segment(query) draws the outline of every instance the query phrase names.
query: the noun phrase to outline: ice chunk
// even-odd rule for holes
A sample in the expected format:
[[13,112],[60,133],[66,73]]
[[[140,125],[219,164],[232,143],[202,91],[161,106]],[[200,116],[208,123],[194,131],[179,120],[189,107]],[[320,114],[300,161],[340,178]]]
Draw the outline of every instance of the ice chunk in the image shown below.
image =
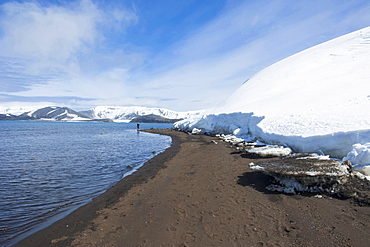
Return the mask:
[[286,156],[292,153],[292,151],[289,147],[285,147],[276,145],[266,145],[268,146],[259,147],[255,147],[250,149],[246,149],[245,151],[250,154],[253,154],[257,155],[261,157],[275,157]]
[[349,152],[347,156],[343,158],[343,161],[350,161],[353,165],[353,169],[359,171],[363,173],[367,176],[370,176],[370,143],[361,144],[357,143],[359,144],[354,144],[352,147],[352,151]]
[[194,128],[191,133],[194,134],[201,134],[202,132],[200,129]]

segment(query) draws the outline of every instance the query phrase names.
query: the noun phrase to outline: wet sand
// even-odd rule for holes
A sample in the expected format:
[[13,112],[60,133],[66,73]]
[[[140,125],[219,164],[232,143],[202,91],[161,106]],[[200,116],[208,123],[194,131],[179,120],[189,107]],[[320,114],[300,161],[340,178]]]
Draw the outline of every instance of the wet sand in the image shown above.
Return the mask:
[[260,172],[250,171],[248,164],[259,160],[238,152],[235,148],[217,138],[200,135],[191,135],[168,129],[166,130],[149,130],[149,132],[170,135],[173,141],[172,146],[146,163],[138,172],[125,178],[102,195],[51,226],[21,241],[17,246],[368,246],[370,239],[370,207],[356,205],[353,200],[342,200],[328,197],[318,198],[311,195],[289,195],[269,192],[265,188],[271,178]]

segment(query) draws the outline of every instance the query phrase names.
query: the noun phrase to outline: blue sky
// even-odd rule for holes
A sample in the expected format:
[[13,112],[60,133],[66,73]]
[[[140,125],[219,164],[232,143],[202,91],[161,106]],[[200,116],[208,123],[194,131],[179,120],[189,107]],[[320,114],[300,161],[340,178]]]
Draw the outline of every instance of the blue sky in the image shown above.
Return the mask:
[[167,108],[180,111],[205,109],[213,106],[231,94],[249,78],[262,69],[297,52],[331,39],[370,25],[370,2],[366,0],[273,0],[189,0],[185,1],[165,0],[105,1],[101,0],[59,1],[0,1],[0,106],[17,106],[52,105],[67,106],[79,110],[86,109],[99,105],[112,105],[121,106],[136,105]]

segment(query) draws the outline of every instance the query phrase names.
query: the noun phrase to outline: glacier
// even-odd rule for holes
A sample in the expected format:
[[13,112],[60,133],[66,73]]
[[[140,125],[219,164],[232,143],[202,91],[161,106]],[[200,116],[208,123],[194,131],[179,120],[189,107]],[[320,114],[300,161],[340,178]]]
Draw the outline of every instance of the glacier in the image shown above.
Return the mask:
[[359,155],[357,151],[361,145],[361,152],[370,152],[370,133],[370,26],[315,46],[284,59],[260,71],[248,80],[228,98],[212,109],[207,110],[203,116],[197,116],[175,123],[174,128],[193,133],[230,134],[241,137],[247,140],[260,141],[265,143],[289,146],[295,152],[322,152],[335,158],[353,161],[361,166],[362,171],[370,176],[370,161],[366,159],[367,155]]

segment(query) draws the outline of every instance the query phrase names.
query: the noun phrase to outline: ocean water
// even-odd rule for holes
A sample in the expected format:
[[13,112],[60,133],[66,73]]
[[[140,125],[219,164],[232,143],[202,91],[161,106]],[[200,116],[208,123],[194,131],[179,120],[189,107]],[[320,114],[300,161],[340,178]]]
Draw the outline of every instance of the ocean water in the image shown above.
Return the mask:
[[[163,151],[171,145],[171,137],[136,131],[136,124],[124,123],[115,123],[81,122],[77,123],[32,121],[0,121],[0,246],[10,245],[31,234],[51,224],[57,220],[65,216],[78,207],[87,203],[116,183],[125,176],[136,170],[155,155],[153,151],[157,154]],[[141,124],[141,128],[171,128],[172,124]]]

